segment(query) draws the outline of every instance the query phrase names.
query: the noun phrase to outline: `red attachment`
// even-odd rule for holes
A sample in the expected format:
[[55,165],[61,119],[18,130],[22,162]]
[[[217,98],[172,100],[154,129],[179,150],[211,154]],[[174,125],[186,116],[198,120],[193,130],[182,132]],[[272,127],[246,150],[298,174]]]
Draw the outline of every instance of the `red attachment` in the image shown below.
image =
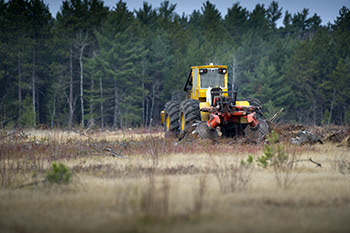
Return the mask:
[[210,114],[210,118],[207,122],[208,127],[212,129],[215,129],[221,122],[221,121],[218,115]]
[[254,108],[253,107],[249,107],[245,106],[235,105],[235,108],[241,110],[250,111],[254,111]]
[[247,106],[235,105],[230,101],[230,97],[215,96],[213,99],[213,105],[210,107],[201,109],[201,111],[210,113],[210,120],[207,121],[207,126],[211,129],[215,129],[218,125],[223,124],[229,123],[238,124],[242,124],[241,119],[242,117],[246,119],[248,124],[250,128],[255,128],[259,126],[259,122],[255,116],[255,111],[262,107]]
[[255,128],[259,123],[257,119],[255,117],[255,112],[252,113],[247,115],[247,119],[248,123],[251,128]]
[[213,102],[213,106],[216,106],[217,104],[218,102],[219,104],[220,98],[219,96],[215,96]]

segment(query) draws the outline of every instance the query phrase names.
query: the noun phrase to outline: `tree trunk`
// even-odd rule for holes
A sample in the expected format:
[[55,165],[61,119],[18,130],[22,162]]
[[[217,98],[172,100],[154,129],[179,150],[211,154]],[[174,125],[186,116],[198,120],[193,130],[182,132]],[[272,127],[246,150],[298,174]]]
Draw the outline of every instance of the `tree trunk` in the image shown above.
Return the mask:
[[147,119],[145,119],[145,114],[147,114],[147,112],[145,112],[145,103],[146,99],[145,92],[145,73],[147,69],[147,61],[143,60],[141,64],[142,66],[142,123],[143,127],[146,127],[147,123]]
[[[40,109],[41,111],[40,106],[40,99],[39,99],[40,97],[39,92],[36,91],[36,117],[37,115],[36,120],[36,125],[40,124],[41,120],[40,122],[41,119],[40,118]],[[37,76],[36,77],[37,79]]]
[[84,127],[84,102],[83,95],[84,97],[83,90],[83,64],[82,60],[84,47],[82,47],[80,51],[79,61],[80,65],[80,93],[81,109],[81,127]]
[[101,127],[103,130],[104,126],[104,113],[103,98],[103,92],[102,77],[100,77],[100,100],[101,98],[100,107],[101,123]]
[[50,118],[50,125],[51,129],[53,129],[55,115],[56,113],[56,107],[57,95],[59,88],[55,88],[54,94],[53,96],[52,111],[50,107],[48,107],[49,112],[51,120]]
[[317,108],[317,102],[315,96],[313,99],[313,125],[317,125],[317,118],[316,114]]
[[114,111],[113,124],[113,128],[117,128],[118,112],[118,91],[117,80],[114,80],[114,87],[115,91],[114,95],[115,93],[114,100]]
[[336,94],[335,90],[336,91],[334,88],[333,96],[331,104],[331,108],[329,113],[328,122],[328,126],[330,124],[331,120],[332,113],[335,99],[335,92]]
[[149,124],[150,128],[152,126],[153,116],[155,114],[153,114],[155,102],[157,89],[158,87],[158,83],[157,81],[153,84],[152,89],[152,97],[151,104],[150,119]]
[[51,129],[53,129],[55,115],[56,113],[56,93],[55,91],[53,105],[53,109],[52,114],[50,110],[51,115],[50,113],[51,117]]
[[94,77],[92,77],[91,82],[91,92],[89,102],[89,113],[90,117],[89,115],[88,127],[93,127],[95,124],[95,120],[93,116],[93,110],[94,112],[93,107],[94,107],[92,99],[93,99],[95,86]]
[[150,128],[152,125],[153,117],[153,113],[155,100],[155,96],[153,95],[151,100],[151,104],[150,117],[149,123],[148,124]]
[[[231,86],[231,90],[234,91],[235,89],[235,82],[237,78],[237,65],[236,58],[237,57],[233,56],[233,60],[231,66],[232,64],[232,75]],[[232,99],[233,97],[233,92],[232,94]]]
[[18,116],[19,118],[17,119],[21,120],[22,114],[23,99],[22,98],[22,90],[21,86],[22,78],[21,61],[21,60],[22,59],[18,58],[18,97],[19,107],[18,112],[19,116]]
[[80,71],[80,93],[81,111],[81,127],[84,127],[84,102],[83,83],[84,79],[83,70],[83,58],[84,50],[87,45],[86,40],[87,42],[88,34],[87,32],[83,33],[83,31],[79,31],[78,36],[78,46],[80,51],[79,55]]
[[33,125],[35,128],[36,124],[36,76],[36,72],[35,68],[36,64],[36,57],[35,52],[36,54],[35,47],[33,47],[32,68],[32,99],[33,117]]
[[[121,120],[122,118],[123,128],[125,129],[129,127],[128,117],[127,119],[127,117],[123,118],[122,116]],[[123,115],[126,116],[128,115],[129,109],[128,107],[127,107]]]
[[72,44],[70,46],[70,79],[69,86],[70,84],[69,93],[69,112],[68,127],[71,128],[72,126],[73,115],[74,111],[73,106],[73,59],[72,55],[73,51]]
[[145,100],[144,85],[144,78],[142,81],[142,126],[145,127]]
[[145,123],[145,127],[148,127],[149,117],[149,100],[147,96],[146,98],[146,116]]
[[0,122],[1,128],[4,128],[4,124],[6,121],[6,109],[4,105],[4,97],[2,97],[0,104]]

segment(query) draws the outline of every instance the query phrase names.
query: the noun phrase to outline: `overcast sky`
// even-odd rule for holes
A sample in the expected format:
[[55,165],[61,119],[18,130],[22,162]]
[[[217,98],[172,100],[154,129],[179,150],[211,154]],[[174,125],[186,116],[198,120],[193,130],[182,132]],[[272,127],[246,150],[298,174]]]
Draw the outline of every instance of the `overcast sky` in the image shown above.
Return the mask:
[[[339,11],[343,5],[350,9],[350,0],[276,0],[283,9],[283,17],[286,10],[292,13],[301,12],[305,8],[309,8],[310,18],[315,13],[321,17],[323,26],[329,22],[333,23],[337,16],[339,16]],[[220,11],[223,18],[227,13],[227,9],[231,7],[235,2],[240,2],[240,5],[246,8],[250,11],[252,11],[258,3],[263,4],[267,7],[273,0],[242,0],[238,1],[232,0],[212,0],[210,1]],[[182,16],[183,11],[187,15],[191,14],[195,10],[200,10],[206,0],[169,0],[171,4],[176,4],[176,12]],[[144,1],[151,3],[154,8],[158,8],[163,0],[124,0],[127,4],[128,10],[141,9]],[[52,14],[55,17],[60,8],[62,0],[44,0],[45,3],[49,4],[49,7]],[[115,7],[118,0],[104,0],[106,6]],[[281,25],[282,20],[280,20],[279,25]]]

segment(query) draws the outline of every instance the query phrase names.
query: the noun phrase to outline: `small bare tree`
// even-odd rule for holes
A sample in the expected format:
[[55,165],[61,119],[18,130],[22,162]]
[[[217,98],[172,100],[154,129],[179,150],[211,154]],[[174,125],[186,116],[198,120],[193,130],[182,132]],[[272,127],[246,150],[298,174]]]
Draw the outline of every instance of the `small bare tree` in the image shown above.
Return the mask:
[[88,38],[88,33],[87,31],[79,30],[78,34],[77,35],[76,47],[77,47],[79,51],[79,55],[80,73],[80,92],[81,112],[81,127],[84,127],[84,91],[83,87],[84,79],[83,64],[83,60],[84,50],[88,44],[87,42]]

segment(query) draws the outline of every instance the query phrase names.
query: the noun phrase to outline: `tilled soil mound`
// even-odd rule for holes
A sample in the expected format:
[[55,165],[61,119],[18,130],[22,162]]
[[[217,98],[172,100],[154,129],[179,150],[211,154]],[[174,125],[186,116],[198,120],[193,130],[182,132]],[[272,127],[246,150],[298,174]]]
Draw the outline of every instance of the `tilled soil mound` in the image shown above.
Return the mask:
[[[269,127],[269,132],[273,131],[278,134],[278,141],[291,143],[299,145],[308,144],[324,143],[328,142],[337,144],[340,146],[350,147],[350,126],[338,126],[334,125],[322,126],[310,126],[299,124],[275,124],[267,120]],[[194,142],[207,144],[210,143],[222,142],[226,143],[227,139],[230,143],[257,144],[267,141],[265,136],[259,140],[254,140],[246,136],[242,135],[232,138],[227,138],[218,136],[210,140],[205,139],[201,139],[197,134],[193,135],[192,132],[194,128],[190,128],[192,129],[182,135],[181,133],[178,139],[181,141]]]
[[274,124],[269,121],[269,126],[270,132],[272,131],[276,132],[279,136],[280,141],[288,142],[292,142],[303,134],[310,135],[320,139],[321,143],[324,142],[328,142],[341,144],[345,146],[350,147],[350,126],[338,126],[334,125],[322,126],[309,126],[298,124]]

